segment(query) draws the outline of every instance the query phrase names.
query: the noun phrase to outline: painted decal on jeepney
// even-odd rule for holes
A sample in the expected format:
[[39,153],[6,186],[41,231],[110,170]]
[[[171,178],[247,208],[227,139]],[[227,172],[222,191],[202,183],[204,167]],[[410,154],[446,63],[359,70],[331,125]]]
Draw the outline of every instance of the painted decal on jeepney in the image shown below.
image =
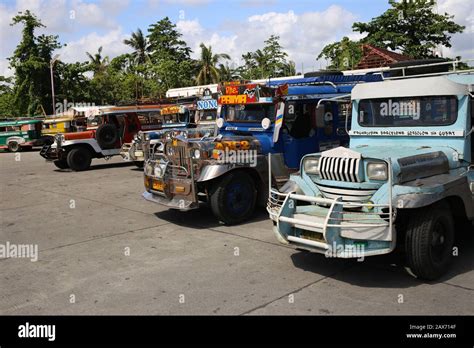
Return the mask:
[[228,104],[246,104],[247,102],[247,95],[224,95],[219,98],[219,104],[223,105]]
[[462,137],[466,134],[464,130],[439,130],[435,131],[431,130],[350,130],[348,135],[357,136],[411,136],[434,137]]
[[200,110],[206,110],[217,109],[218,103],[217,105],[217,100],[213,99],[208,99],[206,100],[201,100],[197,101],[197,109]]
[[275,125],[273,137],[273,142],[275,143],[278,141],[279,137],[280,130],[282,126],[285,107],[285,103],[281,102],[280,102],[278,106],[275,123]]
[[167,115],[180,113],[184,113],[184,107],[180,106],[169,106],[171,107],[166,107],[160,110],[162,115]]

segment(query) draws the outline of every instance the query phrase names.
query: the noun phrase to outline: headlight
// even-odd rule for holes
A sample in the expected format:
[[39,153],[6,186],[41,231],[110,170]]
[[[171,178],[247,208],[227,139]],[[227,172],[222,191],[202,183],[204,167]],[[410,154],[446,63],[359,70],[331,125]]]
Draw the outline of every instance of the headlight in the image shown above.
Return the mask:
[[318,175],[320,174],[319,167],[319,162],[320,158],[309,157],[305,159],[304,162],[303,166],[305,173],[313,175]]
[[149,141],[150,139],[150,134],[148,133],[144,133],[144,139],[145,141]]
[[159,165],[154,168],[154,176],[157,177],[162,177],[164,173],[164,169]]
[[378,180],[383,181],[387,180],[388,176],[388,172],[387,165],[386,163],[374,163],[369,162],[367,165],[367,177],[372,180]]
[[154,169],[152,164],[148,163],[147,163],[144,168],[144,171],[145,175],[150,176],[152,176],[154,173]]
[[199,149],[194,149],[192,153],[194,159],[199,159],[201,155],[201,153]]

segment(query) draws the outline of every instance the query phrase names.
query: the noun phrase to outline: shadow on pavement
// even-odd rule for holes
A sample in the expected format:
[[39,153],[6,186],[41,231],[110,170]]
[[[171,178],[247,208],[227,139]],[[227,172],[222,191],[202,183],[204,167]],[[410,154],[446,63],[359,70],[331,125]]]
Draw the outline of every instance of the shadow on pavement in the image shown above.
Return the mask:
[[[187,211],[181,211],[170,209],[155,213],[155,217],[183,227],[199,229],[204,229],[215,228],[221,226],[223,226],[212,213],[208,205],[202,203],[198,209]],[[255,213],[252,219],[245,223],[238,225],[239,226],[245,226],[246,223],[258,222],[268,219],[268,214],[262,209],[258,209]]]
[[[90,168],[85,172],[89,171],[100,170],[113,168],[117,168],[133,166],[133,163],[127,162],[119,162],[117,163],[110,163],[96,164],[92,163]],[[74,172],[70,169],[59,169],[55,167],[54,166],[54,164],[50,164],[56,169],[54,169],[54,171],[59,172]]]
[[[447,274],[436,281],[428,282],[417,279],[406,270],[405,255],[401,252],[396,252],[385,255],[368,257],[362,262],[352,259],[337,259],[348,268],[344,271],[336,273],[332,278],[339,281],[362,287],[373,288],[404,288],[415,287],[426,283],[433,284],[447,282],[451,279],[457,276],[474,270],[474,235],[465,234],[456,241],[459,251],[459,255],[453,259],[453,262],[450,270]],[[292,262],[295,266],[306,271],[326,275],[330,273],[321,269],[331,268],[335,259],[327,258],[321,254],[302,251],[291,255]]]

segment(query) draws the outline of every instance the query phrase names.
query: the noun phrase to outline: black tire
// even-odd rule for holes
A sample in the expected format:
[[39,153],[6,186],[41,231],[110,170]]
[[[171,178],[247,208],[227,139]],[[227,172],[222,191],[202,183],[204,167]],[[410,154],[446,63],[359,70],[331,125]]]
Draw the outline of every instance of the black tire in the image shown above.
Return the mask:
[[99,145],[102,149],[107,149],[114,148],[117,141],[119,137],[118,130],[114,125],[110,124],[102,124],[96,131],[96,139]]
[[57,160],[53,161],[54,165],[58,168],[61,169],[65,169],[69,168],[69,166],[67,162],[67,160],[63,159],[61,160]]
[[434,205],[414,211],[408,218],[405,242],[406,253],[408,264],[411,270],[418,278],[426,280],[433,280],[437,279],[447,272],[451,264],[454,241],[454,221],[448,204],[439,203]]
[[83,171],[89,169],[91,163],[92,157],[90,152],[88,149],[81,147],[77,147],[70,150],[67,156],[67,163],[70,168],[75,171]]
[[142,161],[134,161],[135,166],[138,168],[142,169],[144,166],[144,162]]
[[253,215],[257,198],[257,191],[255,183],[252,177],[243,171],[233,171],[224,175],[223,178],[215,182],[211,190],[210,204],[213,214],[221,221],[228,225],[234,225],[246,221]]
[[12,141],[8,143],[8,150],[11,152],[17,152],[21,151],[22,148],[21,147],[16,141]]

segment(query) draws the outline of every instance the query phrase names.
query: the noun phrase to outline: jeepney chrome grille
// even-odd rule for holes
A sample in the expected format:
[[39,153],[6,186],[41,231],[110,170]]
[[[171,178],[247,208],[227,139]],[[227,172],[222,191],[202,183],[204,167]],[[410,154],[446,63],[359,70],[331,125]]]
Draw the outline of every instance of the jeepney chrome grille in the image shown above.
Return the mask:
[[173,146],[173,153],[172,160],[174,164],[183,167],[187,168],[186,148],[185,146],[181,146],[177,145],[179,146]]
[[340,181],[353,182],[362,182],[359,174],[360,163],[361,159],[353,158],[327,157],[322,156],[320,162],[320,174],[323,179],[328,180]]
[[318,184],[317,185],[318,189],[320,190],[322,194],[325,198],[334,199],[341,197],[343,202],[347,202],[364,203],[368,202],[372,196],[376,193],[377,189],[351,189],[334,187]]

